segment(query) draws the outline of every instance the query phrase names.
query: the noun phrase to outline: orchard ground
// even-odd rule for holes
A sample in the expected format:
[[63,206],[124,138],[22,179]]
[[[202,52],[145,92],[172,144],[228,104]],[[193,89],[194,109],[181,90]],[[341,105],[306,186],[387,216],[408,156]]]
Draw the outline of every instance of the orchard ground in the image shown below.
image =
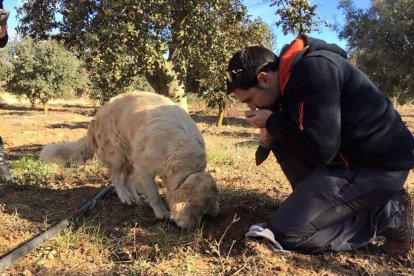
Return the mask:
[[[224,126],[218,128],[214,126],[216,111],[209,109],[198,99],[192,97],[189,103],[191,115],[202,132],[206,142],[208,158],[208,169],[219,183],[221,212],[216,218],[206,220],[202,226],[193,232],[182,231],[171,223],[157,220],[149,206],[124,206],[113,193],[68,230],[35,250],[2,273],[6,275],[216,275],[391,275],[414,275],[413,252],[407,257],[395,257],[384,254],[379,247],[381,239],[353,252],[328,255],[315,255],[296,253],[273,253],[263,241],[244,238],[250,225],[266,221],[291,192],[290,186],[273,157],[257,168],[254,163],[254,156],[258,135],[257,131],[247,125],[243,118],[244,105],[237,105],[230,108],[224,121]],[[89,100],[51,102],[49,116],[44,116],[41,107],[31,109],[27,102],[17,100],[8,94],[2,94],[0,134],[5,142],[5,152],[15,178],[5,186],[5,195],[0,198],[0,254],[4,254],[26,240],[65,218],[89,200],[109,182],[105,169],[99,162],[94,161],[82,166],[61,166],[38,161],[38,154],[44,144],[73,140],[85,135],[88,124],[96,110],[97,105]],[[414,105],[405,105],[398,109],[408,127],[414,132]],[[411,172],[406,186],[410,193],[414,193],[414,173]],[[164,198],[165,190],[159,182],[161,192]]]

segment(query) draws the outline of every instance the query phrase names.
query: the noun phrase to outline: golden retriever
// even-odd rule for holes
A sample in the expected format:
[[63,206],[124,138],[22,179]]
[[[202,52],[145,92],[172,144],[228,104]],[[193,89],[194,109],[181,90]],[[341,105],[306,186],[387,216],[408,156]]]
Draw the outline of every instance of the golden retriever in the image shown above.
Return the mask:
[[[128,204],[141,202],[140,194],[148,201],[158,219],[171,218],[180,228],[192,228],[198,224],[202,216],[206,214],[216,216],[218,212],[218,187],[212,176],[206,170],[206,153],[204,140],[194,121],[184,110],[165,97],[153,93],[143,92],[135,92],[118,95],[100,108],[95,117],[89,124],[87,135],[74,142],[45,145],[40,154],[40,160],[64,163],[81,164],[96,155],[98,159],[106,165],[113,184],[121,201]],[[160,177],[167,190],[166,197],[171,213],[164,207],[155,180],[156,175]]]

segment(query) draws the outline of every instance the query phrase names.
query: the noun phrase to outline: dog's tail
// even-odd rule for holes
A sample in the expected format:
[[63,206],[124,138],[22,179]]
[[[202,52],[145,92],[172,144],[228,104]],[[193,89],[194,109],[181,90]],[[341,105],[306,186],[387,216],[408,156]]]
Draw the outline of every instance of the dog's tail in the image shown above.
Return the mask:
[[94,151],[91,146],[89,142],[88,135],[75,141],[63,143],[51,144],[44,146],[40,153],[40,160],[46,161],[50,161],[63,164],[68,164],[66,163],[75,164],[84,164],[87,160],[92,159],[94,155]]

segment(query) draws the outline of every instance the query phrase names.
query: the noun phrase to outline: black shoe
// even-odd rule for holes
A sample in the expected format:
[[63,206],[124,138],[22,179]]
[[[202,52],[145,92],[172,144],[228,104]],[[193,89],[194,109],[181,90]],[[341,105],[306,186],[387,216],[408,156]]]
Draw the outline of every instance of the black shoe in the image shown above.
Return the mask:
[[6,162],[4,155],[3,142],[1,138],[0,136],[0,183],[2,183],[5,179],[6,181],[11,179],[11,174]]
[[400,194],[396,200],[398,202],[400,222],[398,227],[393,228],[386,231],[384,235],[386,239],[383,246],[384,251],[389,254],[396,255],[407,255],[413,247],[413,240],[414,236],[413,229],[413,219],[412,204],[410,196],[403,190]]

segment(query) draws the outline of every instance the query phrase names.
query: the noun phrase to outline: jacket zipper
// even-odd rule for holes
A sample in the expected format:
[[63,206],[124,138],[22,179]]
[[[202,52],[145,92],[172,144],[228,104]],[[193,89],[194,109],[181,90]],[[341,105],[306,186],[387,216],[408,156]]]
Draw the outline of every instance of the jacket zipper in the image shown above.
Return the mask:
[[303,129],[303,124],[304,108],[304,103],[302,100],[299,105],[299,128],[302,132],[304,128]]
[[340,157],[344,163],[345,168],[348,173],[349,170],[349,163],[342,154],[341,152],[338,152]]

